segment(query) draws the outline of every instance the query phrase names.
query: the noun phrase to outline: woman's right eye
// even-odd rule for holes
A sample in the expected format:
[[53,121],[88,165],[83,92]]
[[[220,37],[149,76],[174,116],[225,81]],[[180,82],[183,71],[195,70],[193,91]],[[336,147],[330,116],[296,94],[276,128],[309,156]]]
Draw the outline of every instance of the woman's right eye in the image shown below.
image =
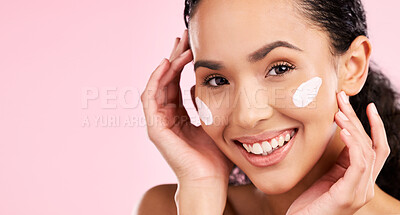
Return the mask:
[[229,84],[229,81],[225,78],[220,76],[214,75],[210,75],[212,76],[207,77],[204,82],[203,84],[207,86],[213,87],[217,87],[227,84]]

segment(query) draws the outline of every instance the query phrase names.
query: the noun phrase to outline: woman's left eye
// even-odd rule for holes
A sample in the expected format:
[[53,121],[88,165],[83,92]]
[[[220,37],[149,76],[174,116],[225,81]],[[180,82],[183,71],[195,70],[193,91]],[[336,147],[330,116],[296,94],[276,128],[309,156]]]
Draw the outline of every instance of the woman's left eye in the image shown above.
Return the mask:
[[287,72],[292,70],[296,67],[286,62],[283,63],[279,63],[275,65],[271,66],[273,67],[269,69],[267,74],[265,75],[268,76],[279,76],[283,75]]

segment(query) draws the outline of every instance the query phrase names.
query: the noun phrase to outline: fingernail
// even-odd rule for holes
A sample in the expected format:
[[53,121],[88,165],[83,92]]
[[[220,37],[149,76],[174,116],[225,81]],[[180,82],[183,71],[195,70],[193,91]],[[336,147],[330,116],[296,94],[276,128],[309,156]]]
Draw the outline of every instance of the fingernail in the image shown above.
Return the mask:
[[345,103],[345,104],[349,104],[349,100],[347,96],[344,91],[341,91],[340,94],[341,97]]
[[373,113],[377,114],[378,116],[379,114],[376,107],[376,106],[373,102],[372,105],[373,106],[372,109]]
[[339,111],[338,114],[339,117],[344,120],[347,121],[349,120],[343,112]]
[[347,129],[343,129],[343,132],[348,136],[350,136],[351,135]]

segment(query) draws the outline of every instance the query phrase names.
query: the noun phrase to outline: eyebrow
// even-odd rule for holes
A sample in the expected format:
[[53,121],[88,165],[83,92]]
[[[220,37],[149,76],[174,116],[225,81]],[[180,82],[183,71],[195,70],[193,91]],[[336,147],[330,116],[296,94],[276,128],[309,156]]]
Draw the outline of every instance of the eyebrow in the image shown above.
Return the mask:
[[[298,51],[303,51],[303,50],[288,42],[284,41],[276,41],[265,45],[259,49],[250,54],[249,54],[247,58],[248,62],[254,63],[259,61],[265,58],[270,52],[276,48],[281,47],[292,49]],[[194,68],[195,72],[198,67],[204,67],[213,70],[219,70],[225,68],[225,67],[221,61],[201,60],[197,60],[194,65]]]

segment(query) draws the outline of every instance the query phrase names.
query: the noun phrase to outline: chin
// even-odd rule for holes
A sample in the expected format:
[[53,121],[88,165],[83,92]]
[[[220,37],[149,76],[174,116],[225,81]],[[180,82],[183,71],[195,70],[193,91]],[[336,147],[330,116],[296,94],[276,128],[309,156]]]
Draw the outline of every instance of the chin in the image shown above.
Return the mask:
[[252,182],[254,185],[256,187],[264,193],[266,194],[273,195],[282,194],[287,192],[294,188],[296,185],[301,179],[296,177],[295,178],[293,174],[286,174],[288,175],[283,175],[272,180],[269,180],[265,177],[259,176],[253,177],[249,177]]

